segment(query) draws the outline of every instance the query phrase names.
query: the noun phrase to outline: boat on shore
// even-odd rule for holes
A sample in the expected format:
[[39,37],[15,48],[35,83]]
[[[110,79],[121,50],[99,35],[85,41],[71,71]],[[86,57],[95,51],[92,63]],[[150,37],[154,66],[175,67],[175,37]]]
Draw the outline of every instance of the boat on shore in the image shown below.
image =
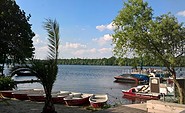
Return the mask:
[[12,92],[15,90],[4,90],[0,91],[0,92],[2,95],[3,96],[9,98],[13,98]]
[[54,104],[65,104],[64,98],[70,95],[72,93],[68,91],[60,91],[56,93],[52,93],[51,96],[52,94],[52,100]]
[[69,96],[65,97],[64,100],[66,104],[66,105],[71,106],[76,106],[89,105],[90,103],[89,102],[89,98],[93,95],[91,94],[81,93],[77,93],[71,92],[73,93],[69,94]]
[[143,85],[145,86],[138,88],[140,87],[133,87],[128,90],[122,90],[123,96],[124,97],[137,98],[141,99],[152,100],[150,99],[156,100],[160,99],[161,94],[159,93],[151,93],[149,89],[147,88],[150,86],[146,85],[147,86]]
[[105,94],[96,94],[92,95],[89,99],[90,105],[94,108],[101,108],[105,105],[108,100],[108,96]]
[[28,94],[34,94],[43,93],[43,90],[41,89],[29,89],[27,90],[16,90],[12,92],[13,97],[20,100],[29,100]]
[[[59,91],[57,92],[52,92],[51,97],[52,95],[52,102],[55,104],[64,104],[65,102],[64,103],[64,99],[66,96],[70,96],[68,95],[72,93],[68,91]],[[39,92],[41,93],[33,93],[27,94],[27,95],[30,101],[31,99],[31,101],[44,102],[46,97],[46,96],[44,92]]]

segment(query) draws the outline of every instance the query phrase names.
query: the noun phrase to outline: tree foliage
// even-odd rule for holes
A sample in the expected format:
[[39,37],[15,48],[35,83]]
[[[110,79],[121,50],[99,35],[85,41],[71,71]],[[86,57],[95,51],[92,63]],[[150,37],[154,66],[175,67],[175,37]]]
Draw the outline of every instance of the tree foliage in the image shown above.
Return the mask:
[[0,3],[0,45],[0,52],[3,57],[2,59],[2,63],[4,63],[6,59],[10,58],[17,62],[23,61],[27,58],[29,58],[33,57],[33,52],[34,50],[33,43],[32,39],[35,35],[31,29],[31,24],[28,23],[29,20],[31,16],[30,15],[26,17],[25,14],[25,12],[19,8],[15,1],[9,0],[1,0]]
[[11,77],[0,77],[0,90],[13,90],[11,89],[15,88],[15,84],[13,80],[12,81]]
[[[169,71],[173,76],[175,84],[178,86],[179,92],[179,93],[183,94],[182,90],[176,80],[175,66],[181,63],[182,59],[185,55],[185,29],[183,26],[183,24],[179,24],[176,18],[172,15],[170,13],[155,17],[153,17],[152,11],[153,11],[151,7],[149,7],[147,2],[143,2],[143,0],[127,0],[129,1],[124,3],[124,8],[120,11],[118,15],[115,19],[114,22],[115,27],[116,25],[115,33],[113,36],[113,42],[115,45],[114,51],[117,56],[122,57],[123,57],[126,52],[131,51],[135,52],[139,56],[148,56],[148,58],[156,59],[156,61],[160,62],[165,66],[167,67]],[[182,101],[183,96],[181,94],[180,97],[182,97],[180,102],[183,103]]]

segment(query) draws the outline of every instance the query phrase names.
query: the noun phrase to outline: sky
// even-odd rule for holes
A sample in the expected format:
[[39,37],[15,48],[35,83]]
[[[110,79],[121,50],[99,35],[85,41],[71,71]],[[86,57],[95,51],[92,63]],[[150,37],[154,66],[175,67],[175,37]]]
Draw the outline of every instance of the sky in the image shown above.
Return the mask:
[[[128,0],[16,0],[16,2],[20,7],[20,9],[25,11],[26,15],[32,14],[29,23],[32,24],[32,29],[35,34],[35,37],[33,37],[33,42],[35,49],[35,58],[46,59],[48,50],[47,47],[48,42],[47,39],[47,32],[43,27],[43,23],[48,19],[56,19],[59,24],[60,28],[60,39],[59,54],[59,58],[63,59],[64,58],[70,59],[71,58],[108,58],[113,56],[113,52],[112,38],[111,34],[113,34],[114,27],[112,26],[112,22],[119,13],[119,12],[123,7],[123,3]],[[148,5],[152,7],[154,16],[159,16],[166,13],[170,12],[177,18],[179,22],[185,22],[185,0],[144,0],[148,2]]]

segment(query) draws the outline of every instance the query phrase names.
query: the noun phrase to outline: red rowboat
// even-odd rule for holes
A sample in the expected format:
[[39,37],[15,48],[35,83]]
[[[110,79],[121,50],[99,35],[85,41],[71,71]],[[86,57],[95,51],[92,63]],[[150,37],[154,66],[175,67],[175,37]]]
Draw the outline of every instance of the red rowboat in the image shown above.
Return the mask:
[[53,103],[62,104],[64,104],[65,103],[64,98],[70,95],[72,93],[68,91],[60,91],[60,92],[55,94],[54,92],[52,95],[52,99]]
[[[52,92],[51,96],[52,94],[52,99],[53,103],[57,103],[61,104],[66,103],[64,101],[64,97],[69,96],[69,94],[72,92],[66,91],[61,91],[57,92]],[[32,93],[27,95],[31,101],[33,101],[44,102],[45,100],[45,96],[47,96],[43,93],[45,92],[41,92],[39,93]]]
[[12,92],[14,91],[12,90],[3,90],[5,91],[0,91],[1,94],[5,97],[9,98],[13,98]]
[[89,99],[91,106],[95,108],[101,108],[105,105],[108,100],[108,96],[105,94],[99,95],[101,94],[98,94],[91,96]]
[[16,90],[12,92],[13,97],[20,100],[28,100],[29,99],[27,95],[30,94],[36,94],[44,91],[40,89],[29,89],[27,90]]
[[69,106],[76,106],[85,105],[89,105],[89,98],[93,95],[91,94],[77,93],[73,93],[68,96],[64,98],[65,103]]

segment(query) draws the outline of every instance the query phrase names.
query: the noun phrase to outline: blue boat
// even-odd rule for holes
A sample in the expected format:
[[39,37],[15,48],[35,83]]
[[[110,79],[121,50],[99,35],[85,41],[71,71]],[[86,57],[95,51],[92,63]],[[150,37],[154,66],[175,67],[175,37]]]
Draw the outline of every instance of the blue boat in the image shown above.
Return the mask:
[[132,74],[130,75],[138,79],[139,83],[144,83],[145,84],[149,83],[149,76],[144,74]]

